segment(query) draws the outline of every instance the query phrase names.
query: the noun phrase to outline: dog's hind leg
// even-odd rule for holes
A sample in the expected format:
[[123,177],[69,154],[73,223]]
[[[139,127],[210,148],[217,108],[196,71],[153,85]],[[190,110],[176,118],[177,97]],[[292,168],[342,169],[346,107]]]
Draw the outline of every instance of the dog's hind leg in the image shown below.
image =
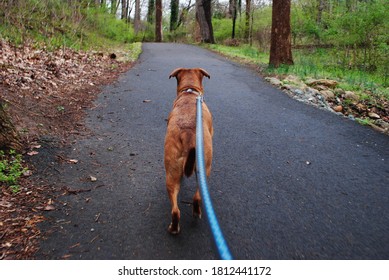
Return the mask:
[[195,171],[197,187],[195,194],[193,197],[193,206],[192,211],[193,217],[197,217],[201,219],[202,215],[201,206],[201,197],[199,188],[198,183],[198,178],[197,171]]
[[167,189],[172,208],[171,212],[172,220],[168,228],[168,230],[170,233],[175,235],[180,233],[180,227],[179,223],[180,219],[180,212],[177,199],[180,188],[180,179],[175,178],[171,176],[167,175],[166,182]]
[[201,198],[199,189],[198,186],[195,194],[193,198],[193,216],[201,219],[202,215],[201,206]]

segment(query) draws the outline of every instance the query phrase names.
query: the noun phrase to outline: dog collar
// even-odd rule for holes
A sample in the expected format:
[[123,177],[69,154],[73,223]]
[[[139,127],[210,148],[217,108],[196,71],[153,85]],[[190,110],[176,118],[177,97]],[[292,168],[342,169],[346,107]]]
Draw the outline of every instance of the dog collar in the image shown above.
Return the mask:
[[181,92],[189,93],[190,94],[194,94],[198,96],[203,96],[203,95],[202,93],[195,90],[191,88],[187,88],[189,89],[182,90]]

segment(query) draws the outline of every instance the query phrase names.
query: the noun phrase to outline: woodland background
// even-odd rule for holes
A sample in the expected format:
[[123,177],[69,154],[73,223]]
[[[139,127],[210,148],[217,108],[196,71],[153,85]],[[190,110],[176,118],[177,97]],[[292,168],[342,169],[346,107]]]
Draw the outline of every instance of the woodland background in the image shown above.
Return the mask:
[[[209,48],[250,62],[269,75],[297,75],[300,79],[315,78],[335,79],[340,87],[345,91],[354,91],[365,103],[358,109],[366,112],[362,116],[363,118],[374,105],[374,113],[384,114],[387,119],[389,89],[389,6],[386,0],[192,0],[7,0],[0,0],[0,38],[3,46],[1,59],[2,83],[5,90],[15,90],[16,82],[6,76],[15,73],[13,80],[23,83],[27,83],[34,79],[36,73],[30,73],[29,78],[24,74],[15,72],[13,61],[18,53],[24,53],[28,50],[44,50],[45,53],[72,50],[76,52],[89,51],[108,51],[126,46],[128,52],[134,42],[167,42],[200,43]],[[2,129],[0,146],[8,145],[19,133],[3,112],[10,99],[3,94],[0,99],[2,105],[0,112]],[[346,113],[348,107],[357,106],[353,100],[346,100],[346,104],[342,104],[341,112]],[[365,118],[364,122],[370,125],[370,120]],[[13,48],[15,55],[9,55]]]
[[[201,41],[201,37],[196,19],[196,0],[115,0],[45,0],[41,1],[27,0],[1,0],[0,5],[0,36],[16,44],[22,43],[29,39],[44,43],[53,48],[65,46],[78,49],[87,49],[105,46],[113,41],[127,43],[137,41],[157,41],[155,30],[156,18],[156,10],[162,9],[162,26],[163,40],[193,43]],[[323,54],[336,57],[336,64],[346,68],[378,73],[383,79],[384,84],[388,85],[389,55],[389,6],[387,0],[292,0],[291,5],[291,28],[292,44],[295,49],[317,50]],[[211,2],[212,23],[215,43],[232,45],[247,43],[261,52],[269,52],[270,44],[272,2],[267,0],[213,0],[207,2]]]

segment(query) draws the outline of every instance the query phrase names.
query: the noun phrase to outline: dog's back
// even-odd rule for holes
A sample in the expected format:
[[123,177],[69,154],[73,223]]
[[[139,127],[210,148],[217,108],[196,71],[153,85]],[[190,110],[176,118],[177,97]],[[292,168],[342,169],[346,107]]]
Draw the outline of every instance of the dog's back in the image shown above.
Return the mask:
[[[181,179],[184,175],[188,177],[192,175],[195,169],[196,149],[196,97],[202,94],[203,89],[201,81],[204,75],[209,78],[209,74],[204,70],[199,68],[193,69],[187,69],[179,68],[172,72],[171,77],[177,77],[177,96],[174,102],[172,111],[169,116],[165,141],[165,152],[164,159],[166,174],[166,184],[169,196],[172,206],[172,222],[169,227],[169,232],[176,235],[180,230],[179,225],[180,213],[177,201],[177,197],[180,187],[180,183]],[[211,167],[212,155],[212,137],[213,133],[212,122],[212,116],[204,102],[203,104],[203,124],[205,161],[207,176],[209,176]],[[193,199],[193,215],[201,217],[201,199],[198,187],[196,193]]]
[[170,113],[168,121],[168,126],[165,143],[165,152],[167,149],[166,145],[171,145],[172,139],[181,151],[181,155],[177,155],[183,159],[182,168],[185,176],[189,177],[193,174],[195,162],[196,131],[196,104],[193,100],[193,98],[189,98],[186,95],[177,97],[174,103],[172,112]]

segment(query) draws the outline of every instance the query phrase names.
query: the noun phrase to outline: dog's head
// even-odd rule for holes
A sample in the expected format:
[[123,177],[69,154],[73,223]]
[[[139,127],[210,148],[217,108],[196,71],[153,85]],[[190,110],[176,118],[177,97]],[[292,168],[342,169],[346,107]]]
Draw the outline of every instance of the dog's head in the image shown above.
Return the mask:
[[177,68],[170,74],[169,79],[173,77],[176,77],[177,81],[177,93],[178,93],[187,89],[193,89],[198,91],[203,92],[202,80],[204,76],[210,78],[210,76],[207,71],[201,68],[194,68],[190,69],[186,68]]

